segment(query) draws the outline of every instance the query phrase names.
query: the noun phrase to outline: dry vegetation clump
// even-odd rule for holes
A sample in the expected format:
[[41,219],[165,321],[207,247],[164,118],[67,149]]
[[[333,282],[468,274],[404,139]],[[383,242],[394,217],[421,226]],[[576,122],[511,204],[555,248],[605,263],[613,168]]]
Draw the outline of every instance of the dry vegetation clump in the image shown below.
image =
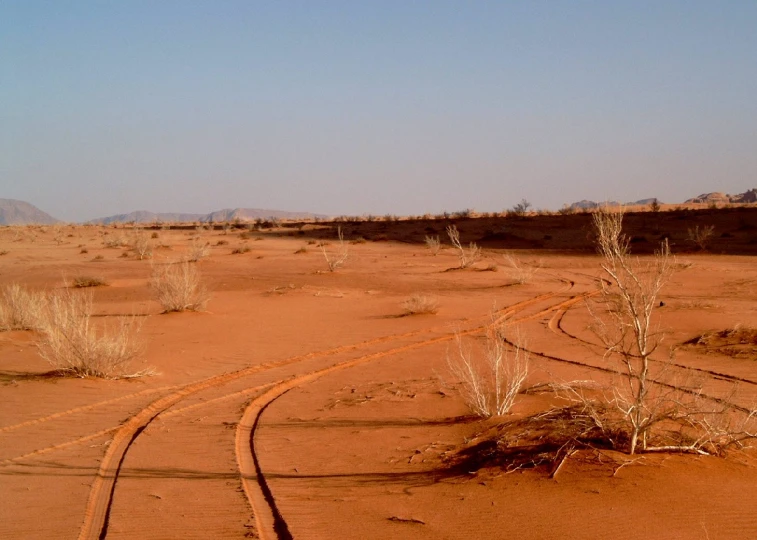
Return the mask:
[[129,243],[121,236],[116,236],[118,237],[107,239],[103,239],[103,243],[104,247],[109,248],[115,248],[128,247]]
[[436,314],[438,311],[438,301],[436,298],[416,293],[415,293],[403,302],[402,306],[405,316],[425,314]]
[[209,294],[201,282],[201,274],[196,266],[186,261],[176,263],[154,266],[150,282],[150,286],[157,300],[166,312],[199,311],[204,309],[209,299]]
[[139,259],[140,260],[151,257],[153,252],[152,246],[146,232],[142,230],[138,230],[134,232],[131,241],[131,247]]
[[713,236],[714,232],[714,225],[704,226],[695,225],[697,226],[688,229],[687,234],[687,239],[698,247],[702,251],[706,251]]
[[440,239],[438,235],[434,236],[430,236],[426,235],[424,240],[426,245],[433,256],[437,256],[441,249],[441,243]]
[[337,226],[338,245],[335,251],[331,253],[326,250],[327,243],[322,242],[320,246],[323,255],[326,261],[329,271],[333,272],[344,265],[349,256],[348,244],[344,240],[343,232],[341,226]]
[[237,248],[234,248],[231,253],[232,254],[242,254],[247,253],[251,251],[250,247],[245,245]]
[[508,272],[512,277],[516,284],[525,284],[530,282],[538,271],[538,268],[528,265],[509,253],[504,253],[504,260],[508,267]]
[[624,431],[609,432],[607,426],[600,428],[591,416],[579,404],[565,407],[554,408],[544,412],[503,422],[472,438],[470,444],[460,450],[445,453],[442,457],[449,467],[466,475],[476,470],[488,467],[496,467],[506,474],[520,470],[533,469],[542,469],[552,478],[556,476],[564,462],[578,450],[590,449],[593,454],[602,450],[612,450],[623,447],[627,442]]
[[458,256],[460,260],[460,268],[463,269],[469,267],[480,259],[482,254],[481,249],[475,242],[470,242],[467,250],[461,245],[459,233],[455,225],[449,225],[446,230],[452,244],[458,251]]
[[461,336],[457,335],[457,355],[446,358],[451,375],[460,381],[459,390],[465,402],[473,413],[484,418],[503,415],[509,412],[528,375],[529,367],[529,354],[525,349],[519,333],[515,331],[515,338],[507,341],[514,346],[508,347],[505,337],[508,329],[505,325],[494,323],[487,328],[485,350],[474,353],[464,342]]
[[108,286],[109,284],[104,278],[95,276],[77,276],[73,278],[71,283],[71,287],[78,288],[84,288],[104,286]]
[[5,287],[0,295],[0,331],[19,330],[33,330],[40,327],[45,307],[45,294],[42,292],[30,291],[17,284],[12,284]]
[[740,358],[753,359],[757,358],[757,329],[748,326],[736,325],[734,328],[717,331],[710,331],[705,333],[686,342],[685,345],[695,346],[703,349],[708,353],[715,353],[736,358]]
[[187,260],[191,262],[197,262],[202,259],[208,256],[210,252],[209,244],[198,237],[194,237],[192,241],[189,252],[187,256]]
[[40,355],[57,370],[82,377],[119,378],[142,376],[150,374],[150,370],[133,373],[128,373],[128,363],[141,353],[142,348],[136,337],[140,326],[135,317],[121,317],[118,324],[115,328],[102,325],[98,330],[91,320],[93,299],[91,291],[86,293],[73,292],[69,289],[64,289],[48,295],[41,326],[38,344]]

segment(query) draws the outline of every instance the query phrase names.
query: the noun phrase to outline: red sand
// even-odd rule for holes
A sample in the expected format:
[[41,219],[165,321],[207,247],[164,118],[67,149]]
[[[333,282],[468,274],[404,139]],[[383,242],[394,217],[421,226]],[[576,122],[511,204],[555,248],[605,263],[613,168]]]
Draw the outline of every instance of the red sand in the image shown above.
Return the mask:
[[[0,538],[126,537],[141,538],[369,538],[757,538],[757,462],[752,451],[732,452],[727,458],[672,454],[629,456],[616,452],[580,452],[568,459],[553,479],[543,470],[504,471],[494,467],[466,472],[450,468],[444,458],[496,423],[473,418],[456,392],[441,383],[456,330],[479,335],[493,308],[507,313],[523,330],[533,354],[529,384],[556,379],[604,379],[602,357],[581,295],[595,290],[600,261],[593,255],[522,248],[516,256],[541,268],[528,284],[514,285],[494,240],[474,269],[449,271],[458,261],[449,247],[434,258],[421,243],[373,242],[352,243],[346,267],[330,274],[318,247],[307,243],[311,233],[292,237],[272,231],[244,241],[235,233],[204,231],[200,235],[213,245],[210,257],[198,263],[212,294],[207,312],[162,315],[149,290],[150,261],[119,257],[122,250],[102,248],[101,232],[121,234],[120,228],[74,227],[58,245],[51,230],[30,229],[19,241],[10,229],[0,231],[0,285],[17,282],[36,288],[58,288],[66,276],[97,275],[111,283],[94,291],[98,315],[145,314],[142,334],[147,348],[133,368],[155,367],[159,375],[129,381],[46,377],[50,368],[36,353],[33,332],[0,332]],[[668,345],[680,345],[706,331],[756,325],[757,270],[750,255],[679,254],[680,267],[662,293],[665,306],[658,310]],[[757,367],[753,351],[733,356],[686,345],[678,349],[676,363],[697,369],[710,393],[727,393],[731,380],[741,380],[734,402],[745,407],[757,402]],[[157,259],[178,259],[187,248],[192,231],[159,231]],[[416,291],[439,298],[439,314],[401,317],[401,302]],[[424,229],[401,223],[371,230],[392,239],[422,239]],[[513,417],[545,409],[551,397],[520,396]],[[458,223],[465,241],[485,236],[486,223]],[[232,256],[231,249],[247,243],[252,251]],[[499,264],[497,271],[481,271],[491,263]]]

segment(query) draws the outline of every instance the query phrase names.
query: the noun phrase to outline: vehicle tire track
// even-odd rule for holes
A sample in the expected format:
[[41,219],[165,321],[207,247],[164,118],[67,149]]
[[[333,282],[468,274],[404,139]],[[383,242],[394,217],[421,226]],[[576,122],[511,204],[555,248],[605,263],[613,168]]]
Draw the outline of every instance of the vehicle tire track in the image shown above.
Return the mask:
[[[601,344],[593,343],[569,332],[565,330],[562,323],[565,316],[568,312],[579,299],[577,301],[555,313],[549,322],[548,326],[550,330],[559,335],[563,335],[571,339],[579,342],[594,350],[604,350]],[[704,374],[714,378],[726,380],[735,383],[742,383],[750,385],[757,385],[757,381],[707,369],[683,364],[650,358],[651,361],[658,364],[666,364],[681,369]],[[586,295],[586,298],[596,295],[599,291],[590,295]]]
[[[151,389],[88,405],[67,410],[2,428],[0,432],[8,432],[82,412],[93,410],[99,407],[136,397],[161,391],[185,388],[189,385],[212,381],[212,386],[219,386],[236,379],[259,373],[262,370],[269,370],[309,360],[332,356],[394,341],[411,338],[416,336],[435,332],[446,331],[447,327],[436,326],[409,332],[376,338],[361,342],[310,353],[263,365],[258,365],[219,375],[184,385],[177,385]],[[30,457],[34,457],[82,443],[113,432],[125,425],[116,426],[74,439],[32,451],[22,455],[0,461],[0,467],[12,465]],[[565,292],[574,286],[574,282],[562,279],[566,286],[563,290],[543,294],[524,300],[503,308],[497,312],[499,321],[531,305],[548,300],[561,292]],[[483,316],[473,320],[483,320],[487,317]]]
[[95,403],[78,407],[63,411],[54,413],[46,416],[12,425],[7,426],[0,428],[0,433],[4,433],[25,427],[42,423],[64,417],[65,416],[82,412],[86,412],[100,407],[142,396],[173,389],[177,386],[167,386],[165,387],[147,389],[142,391]]
[[[292,537],[285,520],[279,510],[261,467],[254,443],[255,434],[263,413],[273,402],[296,387],[313,382],[331,373],[356,366],[380,358],[394,355],[452,340],[459,336],[471,335],[483,331],[487,325],[462,331],[448,333],[442,336],[351,359],[280,383],[254,399],[247,407],[238,425],[235,440],[237,460],[244,491],[252,508],[258,535],[264,540],[288,540]],[[511,321],[517,323],[541,317],[553,311],[576,302],[578,297],[573,297],[533,314]],[[513,313],[501,314],[496,323]]]
[[[104,538],[107,533],[108,519],[119,471],[128,450],[135,440],[153,420],[170,407],[187,397],[198,392],[219,386],[247,376],[309,360],[327,357],[368,347],[436,331],[438,327],[378,338],[355,344],[345,345],[322,351],[301,355],[278,361],[253,366],[188,384],[176,391],[155,401],[134,415],[118,428],[107,450],[91,488],[79,537],[80,540],[99,538]],[[347,362],[351,364],[452,339],[455,333],[441,337],[361,357]],[[517,303],[502,309],[498,312],[500,320],[531,305],[551,298],[562,291],[553,291]],[[318,373],[323,375],[336,368],[342,369],[349,366],[343,362]],[[484,326],[478,326],[458,333],[464,335],[471,334],[481,330]],[[570,283],[564,290],[568,290],[574,285]]]

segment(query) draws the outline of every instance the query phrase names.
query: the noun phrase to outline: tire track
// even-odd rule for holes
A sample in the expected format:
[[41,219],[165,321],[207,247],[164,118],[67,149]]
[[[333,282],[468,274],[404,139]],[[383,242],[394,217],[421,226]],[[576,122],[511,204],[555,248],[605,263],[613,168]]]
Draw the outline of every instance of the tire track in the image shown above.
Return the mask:
[[[329,374],[382,358],[452,340],[459,336],[475,334],[485,329],[485,325],[462,331],[448,333],[442,336],[395,348],[366,355],[339,363],[280,383],[253,400],[246,409],[237,428],[235,443],[238,464],[244,491],[252,508],[259,537],[265,540],[288,540],[292,537],[285,520],[278,509],[273,495],[263,473],[254,444],[254,437],[262,415],[268,406],[288,392],[299,386],[313,382]],[[533,314],[519,318],[511,322],[518,323],[538,318],[576,302],[581,299],[578,295]],[[501,314],[496,322],[500,322],[515,311],[511,310],[506,314]]]
[[[752,413],[752,409],[745,407],[726,399],[710,395],[697,390],[683,387],[650,378],[650,382],[668,389],[675,390],[689,395],[706,399],[720,405],[726,405],[737,411],[746,414]],[[610,367],[600,366],[563,358],[546,353],[532,350],[521,346],[522,349],[533,355],[555,362],[572,365],[622,377],[628,377],[624,371]],[[711,375],[714,379],[725,378],[735,382],[743,382],[751,384],[757,384],[753,381],[746,379],[742,379],[719,374],[711,371],[673,363],[668,364],[685,370],[698,371]],[[561,332],[566,336],[599,348],[599,345],[592,344],[578,338],[574,338],[566,331]],[[576,297],[566,302],[569,308],[581,299]],[[513,348],[516,344],[504,337],[504,342]],[[666,362],[650,358],[650,361],[660,364],[666,364]],[[562,312],[562,317],[568,310],[561,308],[555,316]]]
[[158,388],[148,389],[135,393],[75,408],[51,414],[43,417],[0,428],[0,433],[4,433],[25,427],[42,423],[60,418],[69,415],[92,410],[104,406],[149,394],[173,389],[176,386],[168,386]]
[[[107,534],[108,519],[119,472],[129,447],[151,422],[169,408],[188,396],[213,388],[244,377],[314,359],[331,357],[339,354],[437,331],[440,327],[434,327],[401,334],[377,338],[356,344],[340,346],[324,351],[309,353],[278,361],[253,366],[188,384],[168,395],[160,398],[133,416],[117,429],[103,459],[90,491],[79,539],[104,538]],[[502,320],[516,312],[539,302],[547,300],[571,288],[574,284],[569,281],[567,287],[561,291],[550,292],[516,303],[498,312],[498,320]],[[449,334],[406,346],[364,356],[346,363],[350,363],[360,362],[452,339],[456,333]],[[341,363],[316,373],[320,376],[333,370],[350,367],[345,363]],[[458,333],[465,335],[481,331],[482,325]]]
[[[449,330],[446,326],[437,326],[408,332],[375,338],[361,342],[310,353],[263,365],[257,365],[186,384],[150,389],[121,397],[63,411],[3,428],[0,432],[8,432],[82,412],[86,412],[110,404],[144,395],[161,391],[185,388],[189,385],[212,381],[213,385],[202,388],[204,389],[222,385],[234,380],[258,373],[263,370],[270,370],[309,360],[332,356],[394,341],[415,337],[419,335]],[[26,454],[0,461],[0,467],[12,465],[26,459],[69,447],[76,444],[87,442],[100,436],[111,433],[121,428],[125,424],[121,424],[79,438],[35,450]],[[498,312],[498,322],[516,312],[536,303],[547,300],[562,292],[568,291],[575,284],[569,280],[561,280],[567,285],[563,290],[542,294],[506,307]],[[485,320],[485,315],[474,320]]]
[[[757,385],[757,381],[707,369],[678,363],[670,361],[660,360],[653,358],[649,360],[655,363],[669,365],[681,369],[704,374],[716,379],[721,379],[736,383],[742,383],[750,385]],[[588,341],[565,330],[562,323],[565,316],[575,303],[559,311],[550,319],[548,326],[550,330],[559,335],[563,335],[571,339],[579,342],[594,350],[604,350],[602,345]],[[586,296],[586,298],[597,294],[599,292]]]

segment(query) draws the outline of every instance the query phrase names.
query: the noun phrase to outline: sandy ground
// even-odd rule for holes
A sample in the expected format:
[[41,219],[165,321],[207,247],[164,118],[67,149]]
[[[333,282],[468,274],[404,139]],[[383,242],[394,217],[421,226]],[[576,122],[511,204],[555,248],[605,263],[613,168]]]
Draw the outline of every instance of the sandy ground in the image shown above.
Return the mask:
[[[631,456],[608,450],[581,450],[566,460],[554,477],[543,467],[509,470],[503,466],[461,466],[452,458],[506,422],[549,408],[553,395],[522,395],[506,419],[481,420],[471,416],[447,370],[446,358],[455,352],[455,332],[476,343],[491,317],[507,317],[527,337],[532,367],[528,383],[578,379],[611,382],[597,339],[588,328],[587,296],[597,289],[599,259],[589,252],[507,245],[507,238],[488,235],[484,259],[468,270],[453,270],[459,261],[449,246],[434,257],[418,239],[431,230],[403,230],[373,224],[370,234],[347,228],[350,256],[343,268],[329,273],[314,237],[333,237],[333,229],[276,230],[240,238],[239,231],[157,230],[153,263],[102,244],[129,231],[108,227],[0,229],[0,285],[16,282],[37,289],[54,289],[80,274],[104,277],[110,285],[94,289],[97,320],[106,321],[123,314],[140,316],[145,352],[133,365],[134,371],[153,366],[158,375],[123,381],[53,377],[37,352],[32,331],[0,332],[0,537],[5,538],[589,538],[757,538],[757,458],[751,450],[732,452],[725,457],[662,454]],[[757,358],[753,347],[684,345],[705,332],[757,325],[757,269],[750,254],[715,255],[679,248],[677,270],[663,292],[659,320],[680,369],[703,379],[705,392],[745,408],[757,402]],[[164,314],[147,287],[152,265],[182,258],[196,234],[211,245],[209,256],[198,263],[212,296],[205,312]],[[439,313],[403,317],[401,303],[415,292],[437,297]],[[526,284],[517,284],[502,256],[504,246],[537,272]],[[748,252],[753,226],[734,222],[736,248],[711,251]],[[459,223],[465,241],[487,237],[486,227]],[[552,242],[562,231],[557,221],[552,231],[533,241]],[[232,255],[232,249],[247,245],[251,251]]]

